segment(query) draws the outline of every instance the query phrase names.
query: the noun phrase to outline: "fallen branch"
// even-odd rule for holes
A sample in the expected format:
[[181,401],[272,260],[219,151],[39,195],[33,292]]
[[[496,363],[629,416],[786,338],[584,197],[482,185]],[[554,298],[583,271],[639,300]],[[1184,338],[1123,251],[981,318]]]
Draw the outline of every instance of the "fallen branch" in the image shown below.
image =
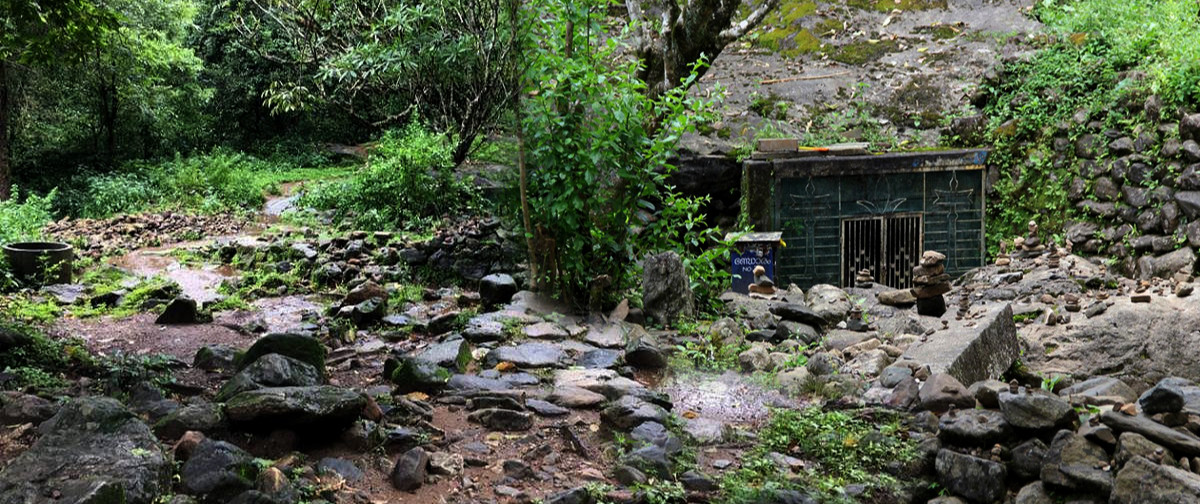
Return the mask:
[[819,80],[821,79],[837,77],[847,75],[851,73],[851,71],[844,71],[831,74],[816,76],[801,76],[777,79],[770,79],[761,81],[759,85],[766,85],[789,82],[798,81]]

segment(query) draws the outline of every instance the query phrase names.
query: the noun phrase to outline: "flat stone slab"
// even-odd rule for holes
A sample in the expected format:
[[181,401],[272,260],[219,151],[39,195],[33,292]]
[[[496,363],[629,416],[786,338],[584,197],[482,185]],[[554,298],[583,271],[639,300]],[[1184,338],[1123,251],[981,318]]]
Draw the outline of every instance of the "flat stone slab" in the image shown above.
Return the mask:
[[[919,341],[911,345],[900,360],[912,360],[928,366],[933,373],[947,373],[965,384],[998,377],[1009,368],[1019,355],[1019,345],[1011,305],[1006,304],[972,309],[969,316],[960,321],[950,319],[948,329],[940,330],[928,336],[926,341]],[[976,310],[983,310],[976,315]]]

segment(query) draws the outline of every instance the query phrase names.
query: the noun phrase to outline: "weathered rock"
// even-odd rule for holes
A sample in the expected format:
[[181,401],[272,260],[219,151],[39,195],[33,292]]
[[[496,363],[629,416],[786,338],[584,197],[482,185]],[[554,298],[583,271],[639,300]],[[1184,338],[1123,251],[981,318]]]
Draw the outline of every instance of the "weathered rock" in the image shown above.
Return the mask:
[[661,424],[666,422],[667,416],[666,410],[659,406],[648,402],[637,397],[627,395],[622,397],[604,408],[601,413],[601,419],[607,424],[622,430],[628,430],[644,422],[653,421]]
[[928,364],[933,372],[950,374],[963,383],[971,383],[999,376],[1008,369],[1017,358],[1019,349],[1011,306],[1004,305],[990,308],[976,319],[969,321],[976,325],[968,328],[963,321],[951,321],[949,329],[936,332],[925,341],[915,343],[906,350],[903,359]]
[[1139,397],[1138,403],[1143,413],[1149,415],[1160,413],[1174,413],[1182,410],[1185,404],[1183,392],[1180,387],[1168,380],[1164,380],[1148,390]]
[[529,430],[533,424],[533,414],[527,412],[498,408],[487,408],[472,412],[468,417],[469,421],[480,424],[492,430],[513,431],[522,431]]
[[670,251],[646,257],[643,261],[643,309],[646,315],[661,323],[672,325],[679,316],[691,316],[694,310],[693,295],[690,286],[690,281],[681,259],[676,252]]
[[1108,456],[1104,449],[1073,432],[1064,430],[1056,435],[1047,452],[1041,474],[1042,482],[1051,488],[1073,493],[1090,493],[1100,495],[1108,495],[1113,486],[1113,473],[1107,470]]
[[158,421],[154,426],[155,433],[162,438],[171,439],[176,439],[189,431],[212,432],[222,427],[224,422],[224,415],[220,405],[209,403],[199,403],[181,407]]
[[315,469],[318,474],[335,474],[349,482],[359,482],[365,478],[366,474],[352,462],[343,458],[324,457],[316,464]]
[[639,394],[646,391],[645,387],[636,381],[618,375],[615,371],[607,369],[572,369],[555,371],[554,384],[556,389],[562,387],[576,387],[600,394],[611,401],[629,394]]
[[316,429],[327,428],[333,430],[343,429],[353,422],[366,405],[366,398],[361,393],[333,386],[322,385],[318,386],[268,388],[240,393],[226,402],[226,414],[231,422],[253,429],[274,429],[281,428]]
[[188,494],[198,496],[216,502],[232,498],[253,487],[253,477],[257,470],[253,456],[228,442],[206,439],[197,446],[180,471],[182,490]]
[[818,284],[810,288],[806,293],[806,300],[809,308],[829,324],[835,324],[845,319],[852,306],[850,299],[844,290],[835,286],[826,284]]
[[621,458],[621,462],[628,465],[641,468],[651,475],[657,478],[669,478],[672,473],[672,465],[665,451],[661,447],[653,445],[647,445],[636,449]]
[[829,375],[835,373],[844,365],[844,361],[835,352],[821,352],[815,354],[810,357],[806,365],[807,369],[814,375],[819,376]]
[[1012,460],[1009,464],[1009,474],[1022,480],[1034,479],[1039,477],[1044,463],[1048,448],[1039,438],[1033,438],[1014,447],[1011,451]]
[[1075,418],[1074,410],[1068,402],[1061,398],[1044,391],[1039,390],[1032,393],[1015,393],[1003,392],[999,394],[1000,409],[1007,421],[1015,427],[1024,429],[1043,430],[1055,429],[1069,425]]
[[968,394],[975,398],[982,407],[987,408],[995,409],[999,408],[999,394],[1009,388],[1008,384],[997,380],[984,380],[972,384],[968,389]]
[[155,324],[166,325],[194,324],[201,322],[198,306],[196,301],[186,296],[179,296],[170,302],[159,316],[155,320]]
[[400,456],[392,470],[390,478],[392,484],[396,489],[404,491],[413,491],[421,487],[425,482],[429,460],[429,456],[420,446],[411,449]]
[[1110,504],[1180,504],[1200,502],[1200,477],[1190,472],[1165,465],[1154,464],[1142,457],[1135,457],[1118,473],[1110,499]]
[[526,407],[539,415],[545,417],[551,417],[564,416],[569,414],[570,410],[547,401],[536,399],[528,399],[526,402]]
[[[10,461],[0,473],[0,503],[8,504],[43,503],[96,503],[152,504],[170,488],[171,463],[148,427],[117,401],[109,398],[84,397],[71,400],[39,428],[43,434],[30,448]],[[52,500],[46,499],[56,491],[59,498]]]
[[1003,499],[1005,495],[1005,482],[1007,471],[1004,464],[943,449],[938,452],[935,463],[939,483],[949,491],[975,503],[990,503]]
[[1010,434],[1011,428],[1001,413],[993,410],[968,410],[955,413],[953,417],[944,414],[939,423],[939,435],[945,442],[956,445],[969,446],[984,446],[989,448],[997,443],[1005,441]]
[[57,406],[53,403],[37,396],[13,391],[0,391],[0,426],[7,425],[18,425],[28,423],[38,424],[52,417],[58,410]]
[[684,443],[679,437],[675,435],[662,424],[654,421],[648,421],[640,424],[633,428],[628,437],[638,443],[652,445],[660,447],[664,449],[668,455],[674,455],[680,453],[684,448]]
[[770,356],[767,348],[761,344],[755,344],[738,355],[738,362],[743,372],[768,371],[774,368],[774,364]]
[[789,320],[783,320],[778,323],[775,334],[774,341],[779,342],[790,340],[798,341],[804,345],[812,344],[820,339],[820,335],[814,327],[807,324]]
[[1148,459],[1155,457],[1158,450],[1162,450],[1161,454],[1157,455],[1161,460],[1172,461],[1178,460],[1171,451],[1139,434],[1134,432],[1125,432],[1120,434],[1114,455],[1114,462],[1118,467],[1123,466],[1136,457],[1144,457]]
[[523,331],[526,337],[535,339],[550,340],[561,340],[566,338],[570,335],[563,327],[556,323],[550,322],[540,322],[525,327]]
[[569,408],[587,408],[596,406],[605,401],[605,396],[603,395],[583,388],[571,386],[561,386],[555,388],[547,398],[547,400],[557,405]]
[[725,425],[719,421],[702,417],[687,420],[683,430],[699,445],[706,445],[715,444],[723,441],[725,437]]
[[514,346],[504,346],[493,349],[485,356],[484,363],[486,367],[494,367],[501,362],[511,362],[520,368],[532,368],[561,367],[566,356],[562,348],[554,344],[542,342],[529,342]]
[[939,412],[945,411],[953,404],[959,409],[974,409],[975,401],[960,382],[951,375],[943,373],[938,373],[930,376],[928,380],[921,386],[919,396],[921,409],[930,411]]
[[504,274],[492,274],[484,277],[480,280],[479,291],[481,302],[486,306],[491,306],[508,303],[519,290],[515,281],[510,275]]
[[297,386],[307,386],[318,385],[324,382],[324,378],[320,372],[308,363],[284,355],[272,353],[262,356],[233,376],[218,392],[216,399],[220,401],[225,401],[242,392],[270,387]]
[[1115,377],[1100,376],[1094,377],[1061,390],[1058,394],[1063,397],[1071,397],[1084,398],[1092,404],[1103,404],[1103,401],[1115,398],[1124,403],[1133,402],[1137,396],[1129,386]]
[[245,353],[239,361],[239,370],[248,366],[256,361],[261,356],[274,353],[287,356],[309,364],[324,374],[326,352],[325,348],[317,339],[307,335],[291,333],[275,333],[264,336],[256,341]]
[[430,346],[416,354],[416,358],[434,363],[440,366],[456,372],[465,372],[472,359],[472,347],[465,339],[450,339]]
[[635,326],[626,337],[627,339],[625,361],[636,368],[659,369],[666,367],[667,363],[667,358],[657,337],[650,334],[639,326]]
[[826,320],[819,314],[803,304],[793,303],[780,303],[770,306],[770,312],[775,315],[786,321],[791,321],[816,327],[821,327],[827,324]]
[[1142,416],[1133,416],[1111,411],[1101,414],[1101,421],[1115,431],[1122,432],[1134,432],[1173,451],[1178,455],[1195,456],[1200,456],[1200,439],[1194,435],[1176,430],[1159,423],[1148,417]]
[[192,366],[196,368],[208,371],[225,370],[230,370],[234,369],[236,365],[235,361],[237,352],[234,348],[222,345],[205,345],[198,350],[194,356]]
[[1162,278],[1171,278],[1178,274],[1190,276],[1194,270],[1196,260],[1195,253],[1189,246],[1155,257],[1141,257],[1137,263],[1137,276],[1141,279],[1147,279],[1155,277]]
[[1021,488],[1014,500],[1012,504],[1055,504],[1055,500],[1047,493],[1041,481],[1036,481]]
[[435,362],[414,356],[404,356],[394,360],[390,359],[385,364],[385,374],[387,379],[397,386],[398,392],[405,393],[417,391],[424,392],[438,392],[447,385],[452,375],[451,371]]
[[588,332],[584,337],[584,342],[602,348],[619,348],[624,346],[626,342],[626,336],[632,329],[633,324],[616,323],[612,324],[608,324],[598,327],[591,327]]

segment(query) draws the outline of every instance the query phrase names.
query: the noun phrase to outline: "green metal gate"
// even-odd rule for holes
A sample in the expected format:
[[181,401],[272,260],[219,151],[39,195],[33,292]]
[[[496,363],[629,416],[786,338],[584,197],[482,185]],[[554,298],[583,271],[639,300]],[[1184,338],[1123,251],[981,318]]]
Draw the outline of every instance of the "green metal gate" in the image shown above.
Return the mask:
[[956,151],[948,153],[903,154],[838,158],[800,158],[774,161],[773,221],[787,244],[778,258],[778,281],[806,286],[822,283],[849,286],[857,269],[871,269],[876,281],[899,289],[911,285],[911,270],[925,249],[945,252],[947,272],[957,275],[984,263],[984,163],[987,151]]

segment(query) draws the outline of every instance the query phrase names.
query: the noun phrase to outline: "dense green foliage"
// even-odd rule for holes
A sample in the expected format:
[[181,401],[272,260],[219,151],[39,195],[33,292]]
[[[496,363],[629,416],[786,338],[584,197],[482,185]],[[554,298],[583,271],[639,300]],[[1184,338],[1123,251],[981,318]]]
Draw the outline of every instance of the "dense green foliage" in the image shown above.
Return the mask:
[[1078,170],[1072,149],[1057,154],[1053,149],[1054,138],[1066,138],[1073,143],[1087,131],[1087,124],[1093,120],[1121,132],[1152,131],[1162,117],[1149,117],[1140,105],[1149,95],[1159,95],[1164,101],[1163,111],[1200,102],[1200,23],[1196,15],[1196,4],[1189,0],[1154,0],[1066,2],[1048,0],[1040,3],[1035,12],[1052,34],[1032,57],[1005,65],[1001,74],[982,85],[986,100],[983,110],[988,120],[987,141],[994,149],[988,161],[1001,174],[995,186],[995,198],[989,201],[988,243],[993,253],[1000,242],[1023,232],[1028,221],[1036,218],[1045,230],[1056,234],[1067,221],[1082,216],[1068,201],[1068,187]]
[[[759,432],[758,444],[749,454],[739,470],[727,474],[721,485],[729,503],[749,503],[767,501],[775,490],[793,488],[818,492],[837,501],[849,484],[864,484],[873,491],[884,492],[897,482],[896,475],[887,474],[888,463],[907,463],[916,457],[916,444],[905,437],[898,422],[885,419],[862,418],[849,411],[826,411],[817,406],[803,410],[773,409],[769,422]],[[781,454],[812,462],[812,467],[800,470],[798,474],[787,474],[789,469],[770,454]]]
[[464,181],[455,178],[451,147],[443,136],[434,134],[414,124],[403,130],[392,131],[385,135],[373,151],[371,163],[347,179],[324,183],[305,195],[300,204],[322,209],[334,210],[340,218],[345,218],[360,229],[419,229],[445,214],[462,211],[475,201],[476,196],[469,180]]
[[[617,289],[602,289],[609,295],[632,285],[637,276],[630,259],[661,250],[698,251],[712,245],[712,234],[702,229],[699,200],[678,196],[665,182],[680,135],[692,130],[712,105],[677,88],[653,99],[646,95],[646,84],[635,77],[636,62],[622,58],[623,47],[616,38],[602,37],[602,3],[550,1],[532,22],[534,39],[540,41],[527,74],[528,97],[522,110],[534,250],[532,259],[538,263],[540,280],[567,299],[597,301],[588,290],[608,283]],[[692,272],[717,274],[710,264],[714,257],[700,257]]]

